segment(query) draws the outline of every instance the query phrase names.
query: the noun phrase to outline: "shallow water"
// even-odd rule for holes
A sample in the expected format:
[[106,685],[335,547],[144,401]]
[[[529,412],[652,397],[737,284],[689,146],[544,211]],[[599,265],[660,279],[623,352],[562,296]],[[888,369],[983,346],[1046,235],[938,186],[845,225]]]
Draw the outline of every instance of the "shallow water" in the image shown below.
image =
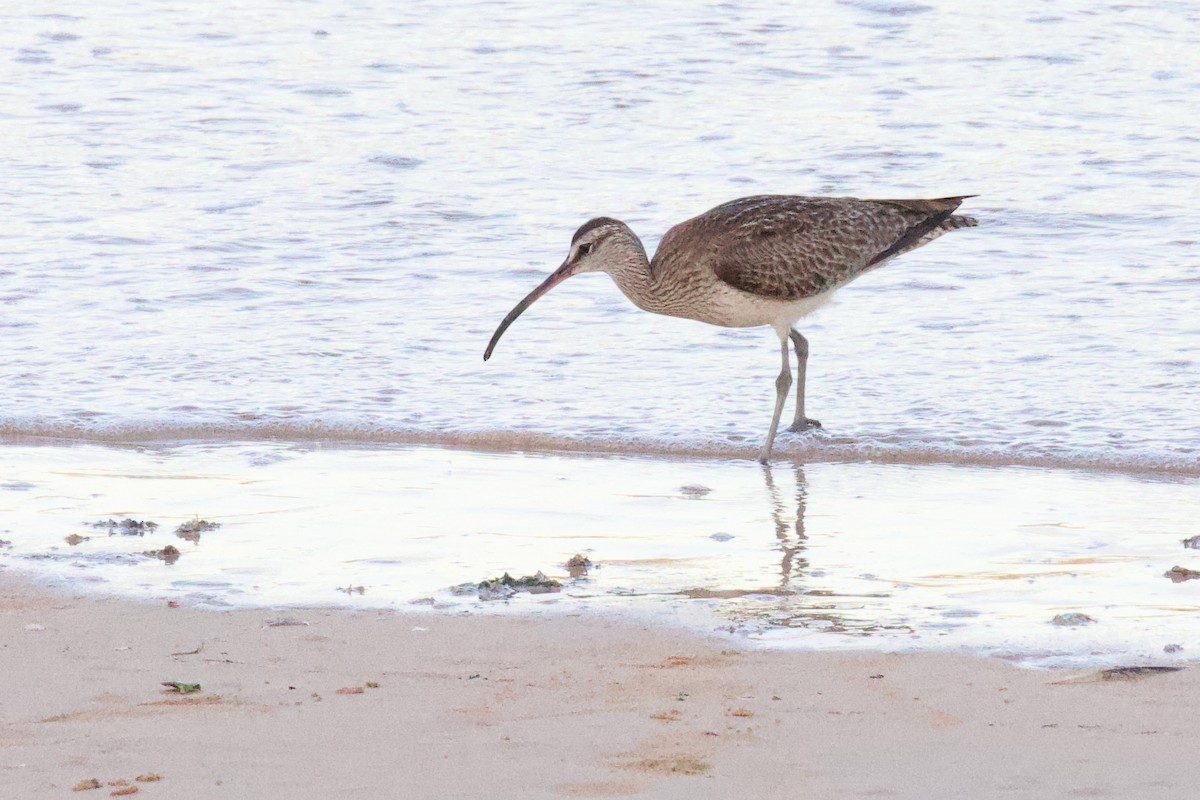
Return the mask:
[[[0,470],[1,566],[67,582],[75,589],[220,607],[330,604],[457,613],[616,613],[695,627],[773,646],[972,650],[1037,665],[1166,662],[1194,657],[1199,648],[1200,581],[1173,582],[1165,572],[1195,561],[1184,543],[1200,517],[1200,493],[1193,482],[1061,471],[836,463],[765,469],[748,462],[499,454],[426,448],[323,449],[249,443],[232,446],[191,445],[140,451],[105,448],[9,448],[9,465]],[[509,574],[519,577],[540,571],[564,584],[560,592],[484,601],[473,586],[458,594],[452,588]],[[111,535],[86,523],[124,517],[158,522],[159,530],[142,536]],[[222,526],[191,541],[171,532],[198,514]],[[578,552],[596,564],[585,577],[572,580],[564,563]],[[182,551],[173,565],[142,554],[170,544]],[[1085,614],[1094,621],[1075,628],[1052,623],[1059,614]]]
[[[1200,11],[1192,4],[993,3],[973,8],[853,0],[810,5],[803,15],[766,3],[555,4],[533,3],[209,3],[201,10],[138,0],[60,15],[26,3],[0,7],[0,335],[0,462],[10,486],[1,525],[22,568],[103,578],[109,587],[163,592],[162,574],[215,582],[213,600],[294,601],[339,585],[373,587],[340,602],[398,601],[505,569],[544,569],[576,548],[554,538],[584,523],[606,572],[593,606],[666,593],[679,612],[779,641],[806,641],[822,595],[703,600],[669,594],[699,587],[735,593],[794,584],[855,599],[829,601],[847,634],[873,627],[1030,654],[1071,641],[1071,652],[1155,652],[1193,619],[1196,581],[1172,586],[1162,577],[1196,513],[1194,479],[1200,472],[1200,252],[1195,211],[1200,172]],[[605,277],[579,277],[537,302],[507,334],[489,363],[480,358],[495,324],[561,260],[573,229],[597,213],[625,218],[652,248],[670,225],[736,196],[765,192],[905,197],[979,193],[963,208],[981,220],[860,279],[800,328],[810,339],[808,411],[826,425],[818,434],[779,437],[774,491],[750,464],[769,422],[778,354],[770,331],[722,329],[638,312]],[[121,513],[218,515],[233,520],[210,564],[205,546],[151,580],[152,566],[103,562],[123,541],[58,545],[86,519]],[[812,552],[801,575],[779,574],[788,545],[772,533],[798,513],[792,461],[803,462]],[[1117,598],[1096,625],[1067,634],[1044,626],[1051,610],[1093,606],[1110,590]],[[489,530],[485,498],[543,536],[534,544]],[[422,535],[382,547],[383,513],[410,521]],[[539,461],[498,454],[560,450],[634,457]],[[687,503],[674,492],[712,470],[722,491]],[[306,489],[332,483],[354,498],[357,480],[374,487],[364,507]],[[656,501],[628,501],[624,474],[656,483]],[[128,457],[131,473],[180,470],[181,480],[116,478]],[[836,498],[838,533],[819,529],[824,498]],[[360,445],[453,445],[467,450],[355,450]],[[367,538],[328,537],[347,514]],[[71,445],[145,443],[147,454]],[[253,493],[261,479],[280,489],[278,506]],[[467,492],[441,471],[477,470]],[[631,532],[618,557],[606,549],[612,530]],[[457,532],[476,558],[453,558]],[[573,473],[609,469],[594,487]],[[911,498],[922,498],[918,517],[898,515]],[[565,480],[544,482],[548,462]],[[291,535],[314,555],[292,553]]]
[[659,4],[616,12],[601,4],[307,4],[281,12],[272,5],[212,4],[200,13],[142,0],[72,16],[40,14],[26,4],[0,12],[9,58],[0,66],[4,132],[0,284],[6,357],[0,364],[2,432],[124,441],[201,435],[219,440],[260,436],[406,441],[468,434],[552,446],[557,438],[628,451],[751,454],[770,415],[778,347],[768,330],[726,330],[637,312],[603,276],[573,280],[537,304],[506,336],[491,363],[479,360],[491,330],[511,305],[559,263],[575,226],[599,212],[623,217],[653,245],[668,226],[737,195],[776,192],[909,196],[979,193],[967,206],[983,225],[954,233],[841,291],[838,301],[801,326],[812,342],[809,411],[827,425],[823,435],[781,440],[782,452],[835,457],[1200,471],[1200,263],[1195,211],[1200,152],[1192,111],[1200,94],[1200,14],[1192,4],[1145,6],[1062,3],[1035,13],[1023,2],[944,10],[911,3],[829,2],[804,15],[784,15],[776,4]]

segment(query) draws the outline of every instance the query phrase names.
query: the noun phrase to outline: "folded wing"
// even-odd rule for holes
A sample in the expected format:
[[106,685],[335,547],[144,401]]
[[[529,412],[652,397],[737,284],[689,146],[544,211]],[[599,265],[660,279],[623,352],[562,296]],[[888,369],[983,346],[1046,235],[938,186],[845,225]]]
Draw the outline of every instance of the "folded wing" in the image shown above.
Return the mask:
[[680,236],[711,243],[709,252],[691,254],[708,261],[718,278],[736,288],[760,296],[786,300],[802,299],[834,289],[901,253],[917,248],[950,229],[976,224],[972,218],[952,215],[965,197],[918,200],[865,200],[854,198],[815,198],[796,196],[761,196],[745,198],[720,206],[669,231],[663,241]]

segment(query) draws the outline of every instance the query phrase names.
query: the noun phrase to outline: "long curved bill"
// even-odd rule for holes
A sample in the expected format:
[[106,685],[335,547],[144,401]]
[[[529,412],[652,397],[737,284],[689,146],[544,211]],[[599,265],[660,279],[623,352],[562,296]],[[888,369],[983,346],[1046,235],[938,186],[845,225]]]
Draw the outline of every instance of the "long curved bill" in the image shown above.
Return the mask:
[[498,341],[507,329],[531,304],[555,286],[574,274],[574,264],[564,263],[515,306],[501,322],[491,338],[483,356],[485,362],[489,359]]

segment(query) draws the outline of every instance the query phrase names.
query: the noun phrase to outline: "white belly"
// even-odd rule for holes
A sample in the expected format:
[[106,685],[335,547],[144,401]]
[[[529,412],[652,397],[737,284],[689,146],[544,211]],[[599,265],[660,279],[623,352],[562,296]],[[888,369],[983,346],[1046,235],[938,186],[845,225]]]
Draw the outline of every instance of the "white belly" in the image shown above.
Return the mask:
[[793,301],[786,301],[753,295],[723,284],[713,284],[706,293],[705,302],[692,308],[672,310],[673,314],[725,327],[751,327],[771,325],[783,333],[797,321],[832,300],[832,291]]

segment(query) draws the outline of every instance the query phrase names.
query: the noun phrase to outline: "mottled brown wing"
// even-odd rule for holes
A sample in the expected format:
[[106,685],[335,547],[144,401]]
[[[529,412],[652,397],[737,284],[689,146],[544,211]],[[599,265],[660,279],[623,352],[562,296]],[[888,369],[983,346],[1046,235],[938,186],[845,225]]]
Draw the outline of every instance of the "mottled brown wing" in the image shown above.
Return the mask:
[[903,201],[878,201],[849,198],[816,198],[789,196],[761,196],[732,201],[689,222],[714,245],[709,255],[711,267],[722,281],[738,289],[761,296],[790,300],[813,296],[834,289],[895,254],[913,246],[947,219],[961,200]]

